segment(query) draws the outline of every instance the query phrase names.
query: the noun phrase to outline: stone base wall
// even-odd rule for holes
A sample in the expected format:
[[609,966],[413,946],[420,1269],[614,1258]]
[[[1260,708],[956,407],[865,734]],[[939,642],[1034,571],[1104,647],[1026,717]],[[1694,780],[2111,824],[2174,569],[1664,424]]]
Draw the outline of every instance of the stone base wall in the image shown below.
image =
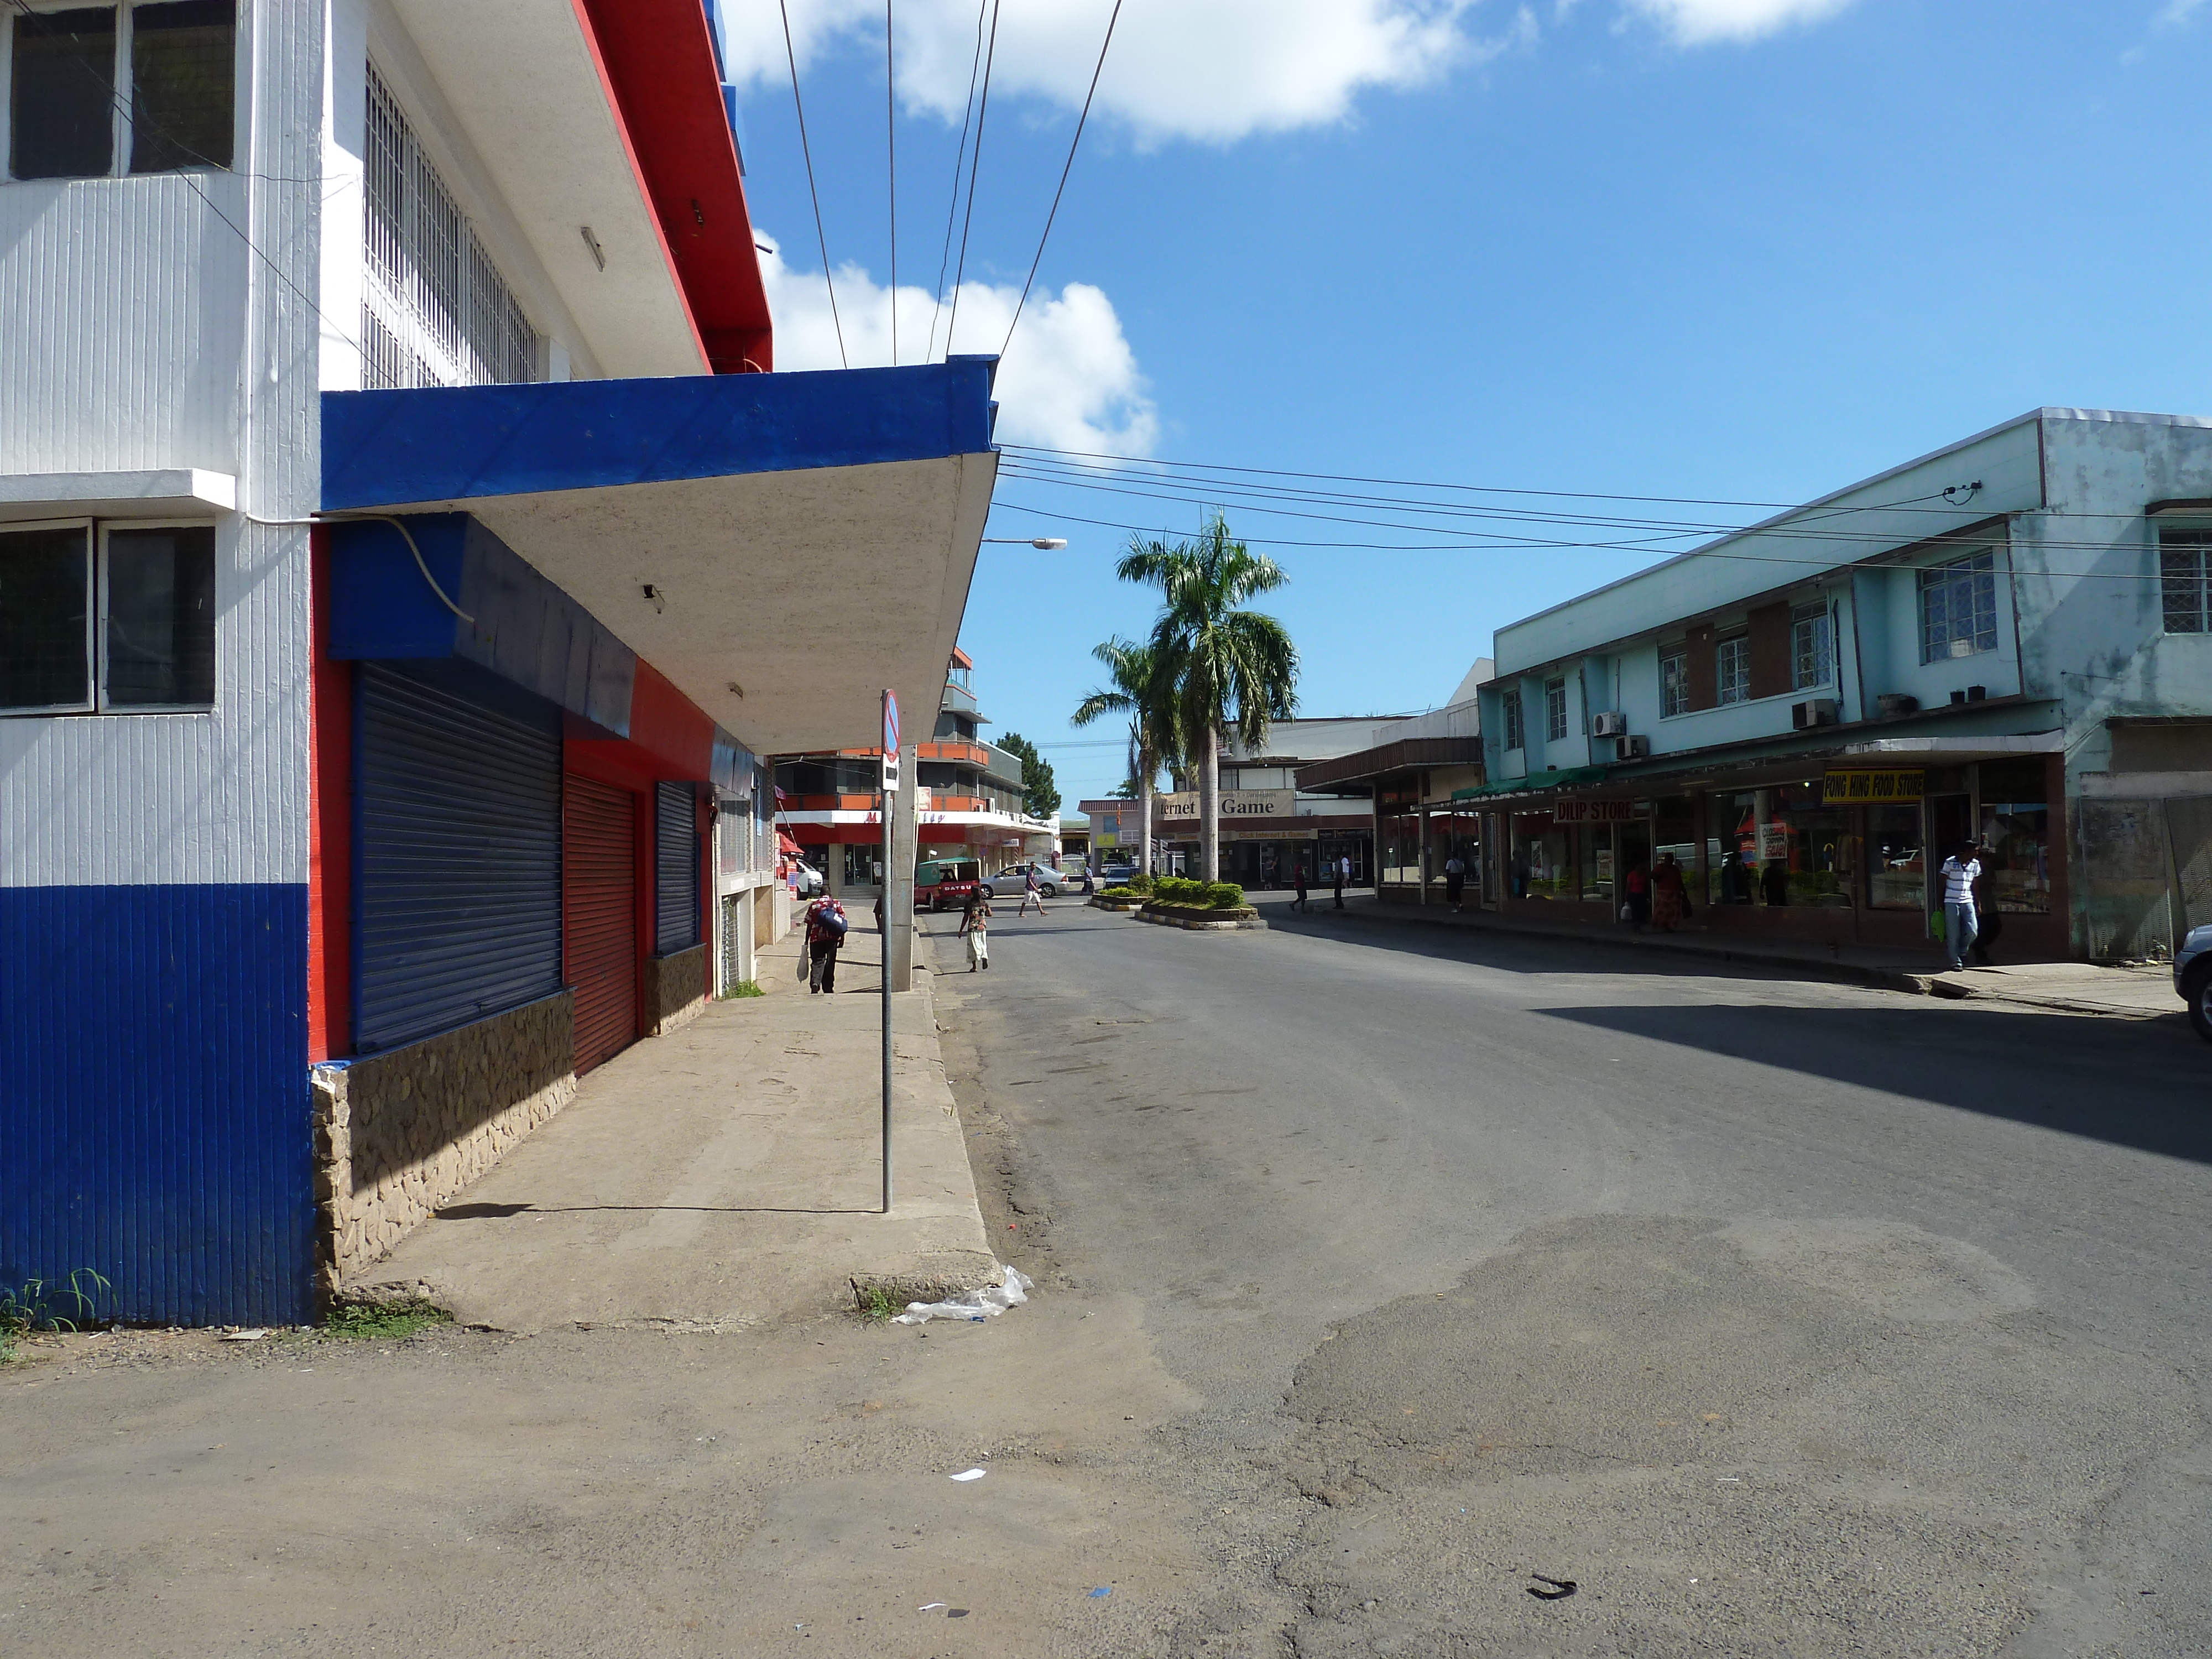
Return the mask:
[[708,985],[708,947],[703,944],[685,951],[646,960],[644,1027],[649,1036],[666,1035],[696,1018],[705,1006]]
[[343,1282],[383,1256],[407,1233],[490,1168],[516,1143],[568,1104],[575,1091],[573,994],[563,993],[381,1054],[313,1068],[319,1297],[327,1306]]

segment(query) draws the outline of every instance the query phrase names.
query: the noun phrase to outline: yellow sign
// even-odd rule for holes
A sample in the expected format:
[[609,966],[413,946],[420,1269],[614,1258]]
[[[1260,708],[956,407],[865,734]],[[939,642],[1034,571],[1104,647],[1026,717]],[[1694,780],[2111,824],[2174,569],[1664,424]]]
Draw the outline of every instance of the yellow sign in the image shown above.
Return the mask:
[[1824,798],[1826,804],[1864,803],[1877,804],[1919,802],[1923,797],[1924,772],[1921,770],[1830,770],[1825,774]]

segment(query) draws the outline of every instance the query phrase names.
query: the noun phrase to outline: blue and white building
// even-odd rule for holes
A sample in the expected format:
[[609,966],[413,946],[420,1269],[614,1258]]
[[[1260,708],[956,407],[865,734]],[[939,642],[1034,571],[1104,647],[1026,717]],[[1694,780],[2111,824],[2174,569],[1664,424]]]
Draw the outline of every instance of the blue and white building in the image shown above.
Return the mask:
[[[775,926],[769,793],[754,756],[868,743],[883,688],[933,707],[954,643],[995,471],[988,360],[835,374],[778,374],[708,0],[115,0],[0,8],[0,1282],[100,1274],[104,1316],[185,1324],[300,1320],[566,1101],[591,1065],[691,1015]],[[830,599],[861,586],[881,597],[871,616]]]
[[1456,811],[1479,812],[1485,902],[1504,908],[1613,919],[1629,870],[1670,852],[1683,867],[1703,926],[1834,944],[1928,945],[1937,864],[1961,842],[1978,842],[1989,872],[1984,896],[2012,959],[2154,955],[2212,914],[2212,420],[2046,407],[1498,630],[1496,678],[1480,689],[1484,781],[1455,791]]

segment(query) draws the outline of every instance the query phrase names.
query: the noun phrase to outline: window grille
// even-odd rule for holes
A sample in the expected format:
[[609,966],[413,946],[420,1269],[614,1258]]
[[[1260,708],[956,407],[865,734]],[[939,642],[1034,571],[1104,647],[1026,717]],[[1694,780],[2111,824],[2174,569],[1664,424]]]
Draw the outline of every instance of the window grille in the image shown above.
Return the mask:
[[2161,530],[2160,535],[2164,631],[2170,634],[2202,634],[2212,632],[2212,530]]
[[368,76],[365,240],[367,276],[363,305],[363,386],[369,389],[523,382],[535,379],[538,343],[526,315],[412,131],[392,93],[372,67]]
[[1793,614],[1794,686],[1800,690],[1827,686],[1832,680],[1834,670],[1831,616],[1825,603],[1799,606]]
[[1747,635],[1720,641],[1717,648],[1717,702],[1722,705],[1738,703],[1749,700],[1749,641]]
[[1919,580],[1923,662],[1927,663],[1996,650],[1997,645],[1993,550],[1985,550],[1920,571]]
[[1660,689],[1662,717],[1671,717],[1687,713],[1689,708],[1689,692],[1687,677],[1688,656],[1686,649],[1676,647],[1663,653],[1660,659]]
[[1563,678],[1548,680],[1545,686],[1547,743],[1563,742],[1568,735],[1568,714],[1565,682]]

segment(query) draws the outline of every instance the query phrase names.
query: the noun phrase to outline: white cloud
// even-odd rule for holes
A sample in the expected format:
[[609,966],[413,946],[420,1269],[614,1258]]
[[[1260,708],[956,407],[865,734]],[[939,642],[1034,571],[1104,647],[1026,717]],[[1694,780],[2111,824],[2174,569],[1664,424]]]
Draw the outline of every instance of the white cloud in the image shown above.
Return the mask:
[[1724,41],[1748,41],[1791,26],[1822,21],[1844,9],[1852,0],[1628,0],[1629,6],[1658,21],[1680,46],[1691,46]]
[[[1148,453],[1158,438],[1158,414],[1110,299],[1096,286],[1070,282],[1058,294],[1034,289],[998,373],[994,394],[1000,405],[997,437],[1003,441],[1066,449],[1139,455]],[[854,368],[890,365],[894,296],[855,264],[837,270],[836,318],[820,272],[793,270],[775,252],[763,252],[760,263],[775,326],[776,367],[782,371],[840,368],[838,327],[842,325],[846,361]],[[970,282],[961,285],[953,350],[997,353],[1006,345],[1019,289]],[[927,289],[902,284],[896,295],[899,362],[910,364],[941,356],[951,317],[950,295],[942,314]],[[757,240],[774,247],[775,238],[757,231]]]
[[2154,27],[2172,28],[2185,27],[2206,3],[2206,0],[2171,0],[2153,19]]
[[[1527,39],[1534,21],[1523,9],[1496,40],[1471,37],[1461,25],[1480,0],[1139,0],[1122,8],[1094,109],[1122,120],[1147,144],[1178,137],[1214,143],[1345,119],[1358,93],[1370,87],[1400,89],[1430,83],[1462,63],[1483,61]],[[1071,110],[1082,104],[1113,0],[1012,0],[1000,12],[992,83],[994,95],[1029,94]],[[957,123],[965,105],[976,41],[975,0],[908,0],[897,13],[900,94],[906,105]],[[781,19],[773,0],[747,0],[725,9],[728,70],[738,85],[788,82]],[[791,0],[792,40],[801,66],[850,35],[882,41],[878,0]]]

